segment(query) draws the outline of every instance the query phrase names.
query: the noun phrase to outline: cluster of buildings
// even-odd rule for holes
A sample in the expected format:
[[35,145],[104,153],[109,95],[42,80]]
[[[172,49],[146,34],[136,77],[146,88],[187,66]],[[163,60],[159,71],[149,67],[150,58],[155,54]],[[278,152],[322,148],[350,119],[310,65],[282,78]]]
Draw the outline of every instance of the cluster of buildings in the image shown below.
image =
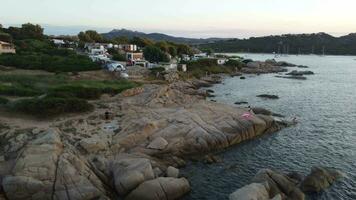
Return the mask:
[[85,51],[88,55],[93,61],[100,62],[104,63],[111,62],[112,55],[110,55],[109,50],[113,50],[118,52],[120,54],[125,56],[125,58],[128,62],[128,64],[135,64],[136,61],[140,62],[144,61],[143,53],[142,52],[137,46],[138,45],[130,44],[122,44],[118,45],[109,43],[108,44],[104,43],[86,43],[84,47]]
[[[145,60],[143,53],[141,48],[134,44],[123,44],[101,43],[86,43],[83,48],[84,51],[82,52],[89,56],[92,61],[101,63],[104,67],[110,71],[125,71],[127,66],[133,66],[137,65],[149,68],[162,67],[166,69],[167,71],[172,70],[177,70],[186,71],[187,69],[186,64],[177,64],[181,61],[196,61],[202,59],[213,59],[217,60],[217,65],[223,65],[229,60],[226,58],[215,57],[214,55],[210,55],[206,53],[199,53],[192,55],[181,55],[178,59],[170,57],[171,61],[167,63],[151,63]],[[117,61],[113,60],[112,52],[122,55],[126,61]],[[64,46],[69,46],[66,42],[62,40],[53,39],[52,41],[59,47]]]
[[16,52],[15,46],[13,44],[6,42],[0,41],[0,54],[11,53],[11,54],[15,54]]
[[197,53],[199,54],[195,54],[192,56],[186,55],[182,55],[181,59],[184,61],[196,61],[202,59],[215,59],[217,60],[217,64],[219,65],[223,65],[230,59],[223,57],[217,57],[214,55],[210,55],[206,53]]

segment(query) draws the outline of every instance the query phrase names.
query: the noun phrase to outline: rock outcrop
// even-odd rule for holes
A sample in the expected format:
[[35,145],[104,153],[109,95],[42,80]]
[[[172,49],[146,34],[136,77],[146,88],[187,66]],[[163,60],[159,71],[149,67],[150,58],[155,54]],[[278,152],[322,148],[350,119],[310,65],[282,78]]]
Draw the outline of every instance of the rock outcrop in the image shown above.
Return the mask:
[[244,73],[255,74],[274,73],[281,72],[285,72],[288,70],[283,67],[290,66],[286,63],[278,63],[273,60],[267,60],[266,62],[254,61],[253,61],[246,63],[246,67],[244,67],[240,70]]
[[[18,130],[2,129],[0,134],[2,153],[0,163],[0,174],[3,193],[10,199],[75,199],[79,200],[100,199],[116,199],[120,197],[128,199],[179,199],[190,190],[189,182],[183,178],[179,178],[179,171],[177,167],[184,166],[186,157],[191,154],[209,152],[226,148],[257,137],[263,134],[272,133],[282,128],[286,125],[276,120],[271,116],[262,113],[252,114],[251,118],[247,119],[241,116],[248,110],[207,101],[204,96],[196,89],[204,84],[208,85],[218,81],[218,78],[207,78],[207,80],[184,82],[178,82],[168,85],[146,85],[140,89],[127,91],[120,95],[97,102],[95,111],[91,114],[62,121],[54,122],[48,130],[35,128],[26,130]],[[102,116],[108,109],[112,114],[111,120],[105,120]]]
[[174,200],[178,199],[188,192],[190,191],[190,186],[188,180],[184,178],[176,179],[178,178],[169,178],[162,177],[149,181],[144,182],[128,195],[125,199],[126,200],[163,200],[165,199]]
[[239,189],[233,193],[229,196],[229,200],[269,200],[268,186],[266,183],[266,185],[258,183],[253,183],[251,184],[246,186]]
[[175,168],[171,166],[170,165],[167,169],[167,173],[166,171],[167,177],[169,177],[178,178],[179,176],[179,169]]
[[50,129],[34,138],[33,140],[28,142],[18,153],[16,161],[9,173],[3,178],[2,185],[4,192],[9,199],[92,199],[106,196],[106,192],[103,184],[95,174],[90,170],[86,161],[81,159],[65,149],[63,144],[60,138],[58,130]]
[[263,169],[258,172],[252,180],[251,179],[252,184],[243,187],[237,190],[230,195],[230,200],[243,200],[247,199],[266,200],[272,199],[273,200],[282,199],[301,200],[305,200],[305,193],[314,193],[319,192],[327,188],[335,181],[343,176],[343,174],[336,170],[320,167],[314,167],[309,175],[305,178],[297,172],[293,172],[286,174],[281,172],[275,171],[268,169]]
[[314,75],[314,72],[310,71],[300,71],[294,70],[291,72],[286,74],[286,75],[295,76],[312,75]]
[[313,167],[310,174],[303,180],[301,184],[301,188],[304,192],[308,193],[319,192],[329,187],[337,180],[343,177],[343,174],[337,170],[319,167]]
[[256,96],[262,98],[267,99],[279,99],[279,96],[275,95],[263,94]]

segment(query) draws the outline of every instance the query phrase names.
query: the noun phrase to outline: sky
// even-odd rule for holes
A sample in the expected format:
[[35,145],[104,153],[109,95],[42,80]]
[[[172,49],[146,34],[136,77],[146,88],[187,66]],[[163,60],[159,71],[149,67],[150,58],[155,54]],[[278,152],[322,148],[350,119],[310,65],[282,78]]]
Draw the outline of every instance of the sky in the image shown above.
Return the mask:
[[83,29],[89,28],[104,32],[116,28],[123,28],[147,32],[161,32],[177,36],[201,38],[214,37],[221,37],[246,38],[254,36],[259,36],[292,33],[302,33],[325,32],[337,36],[344,35],[356,31],[356,0],[350,0],[221,0],[0,0],[0,23],[4,25],[20,24],[28,22],[40,24],[48,28],[47,32],[71,33]]

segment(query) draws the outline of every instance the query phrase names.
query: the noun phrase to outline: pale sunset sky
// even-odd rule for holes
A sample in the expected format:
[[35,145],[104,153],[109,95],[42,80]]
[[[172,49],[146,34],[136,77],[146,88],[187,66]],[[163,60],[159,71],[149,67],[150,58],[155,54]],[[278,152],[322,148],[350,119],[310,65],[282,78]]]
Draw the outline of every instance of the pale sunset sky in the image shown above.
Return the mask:
[[91,27],[101,31],[107,31],[114,28],[123,28],[147,32],[161,32],[177,36],[192,37],[237,37],[241,38],[275,34],[325,32],[338,36],[356,31],[356,0],[236,0],[0,0],[0,23],[4,25],[22,24],[27,22],[49,25],[59,28]]

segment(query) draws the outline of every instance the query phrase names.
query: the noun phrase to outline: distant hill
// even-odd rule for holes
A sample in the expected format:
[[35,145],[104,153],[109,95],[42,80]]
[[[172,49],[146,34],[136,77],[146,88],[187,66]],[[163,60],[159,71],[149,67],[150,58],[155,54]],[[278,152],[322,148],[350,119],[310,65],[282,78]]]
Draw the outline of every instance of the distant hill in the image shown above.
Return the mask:
[[134,37],[138,37],[147,38],[156,41],[169,41],[177,43],[194,44],[201,44],[212,43],[217,41],[228,40],[226,39],[220,38],[216,38],[200,39],[192,38],[176,37],[160,33],[146,33],[124,29],[115,29],[107,33],[102,34],[105,38],[110,39],[123,36],[128,38],[130,39]]
[[232,39],[223,41],[219,41],[212,43],[199,45],[200,48],[210,48],[217,52],[240,52],[263,53],[270,53],[274,52],[278,53],[301,54],[323,54],[323,53],[331,55],[356,55],[356,32],[345,36],[339,37],[335,37],[331,35],[324,33],[316,33],[314,34],[289,34],[277,36],[256,37],[252,37],[248,39]]

